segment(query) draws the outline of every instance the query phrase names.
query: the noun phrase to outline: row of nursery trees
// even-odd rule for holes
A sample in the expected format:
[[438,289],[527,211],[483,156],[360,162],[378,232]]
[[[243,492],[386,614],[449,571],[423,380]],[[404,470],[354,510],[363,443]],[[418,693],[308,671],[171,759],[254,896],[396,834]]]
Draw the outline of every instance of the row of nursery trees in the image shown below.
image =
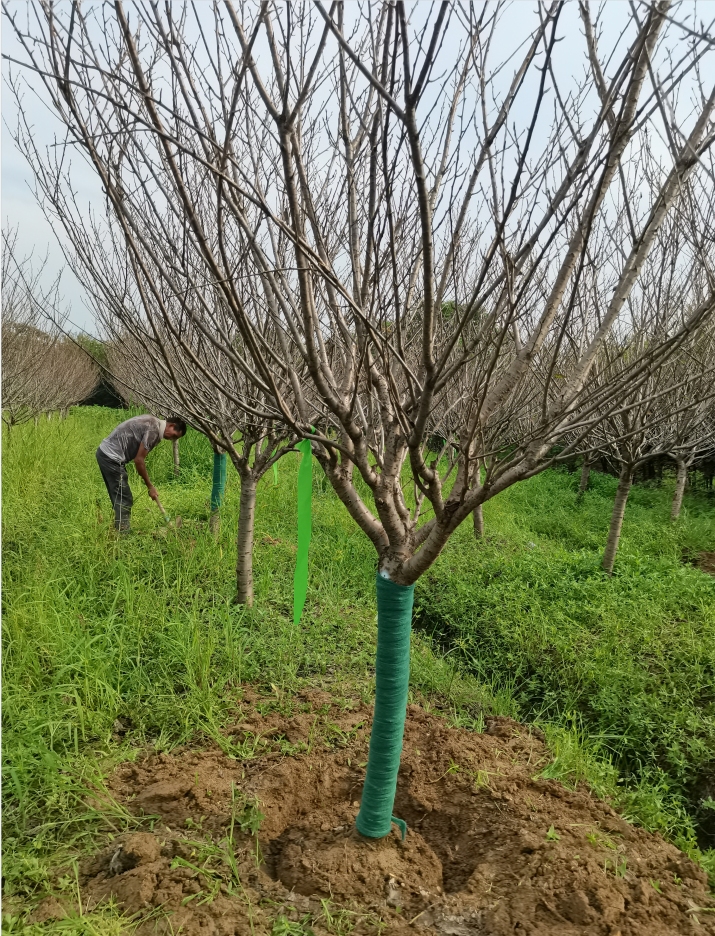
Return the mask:
[[[594,464],[602,460],[618,468],[619,479],[602,566],[610,574],[613,570],[628,496],[637,470],[655,460],[669,459],[676,471],[670,520],[679,519],[690,468],[700,459],[715,457],[715,395],[711,390],[715,352],[715,329],[709,327],[689,346],[676,352],[662,369],[653,372],[645,385],[634,393],[630,407],[604,411],[604,418],[578,447],[582,467],[577,500],[587,491]],[[294,434],[286,439],[278,436],[273,425],[252,425],[234,415],[230,457],[241,477],[241,491],[251,496],[241,501],[239,512],[237,601],[252,604],[252,556],[256,482],[298,441]],[[184,409],[186,399],[193,401],[193,412],[206,412],[190,383],[182,383],[180,396],[175,391],[175,384],[155,380],[162,355],[152,341],[139,343],[125,329],[114,333],[106,348],[111,376],[126,400],[138,402],[165,415]],[[429,427],[425,448],[426,457],[441,463],[442,473],[455,469],[459,456],[459,437],[438,425]],[[226,448],[214,439],[214,479],[210,528],[218,536],[226,473]],[[521,425],[505,425],[501,451],[520,445]],[[472,512],[475,536],[479,541],[485,534],[481,504]],[[568,438],[555,448],[554,464],[573,461],[574,454],[565,455]],[[612,348],[614,355],[628,356],[631,346]],[[535,381],[530,395],[533,406],[538,399],[539,384]],[[174,461],[176,474],[179,467],[178,441],[174,441]],[[174,377],[182,372],[179,359],[173,365]],[[527,421],[534,421],[538,414],[526,412]],[[109,331],[112,321],[106,321],[104,330]]]
[[[498,4],[424,4],[408,13],[403,3],[214,5],[4,6],[23,53],[9,63],[20,114],[15,139],[35,172],[39,197],[118,354],[113,365],[120,380],[150,406],[178,411],[228,457],[241,477],[238,600],[252,601],[250,559],[256,484],[275,461],[307,438],[333,490],[376,549],[378,622],[375,713],[367,774],[357,826],[367,836],[389,833],[408,687],[410,618],[414,583],[434,562],[458,526],[472,517],[479,533],[483,503],[560,461],[607,452],[623,466],[605,564],[611,568],[633,471],[662,451],[686,462],[713,442],[713,167],[714,46],[706,31],[667,2],[605,8],[554,1],[518,18]],[[62,123],[61,142],[43,149],[23,108],[23,81],[29,81]],[[76,168],[97,173],[104,196],[88,211],[74,199]]]
[[35,424],[43,413],[49,418],[55,413],[65,416],[69,407],[84,400],[96,386],[99,378],[99,367],[76,342],[65,336],[62,329],[66,316],[58,313],[57,280],[47,284],[43,275],[45,264],[33,269],[31,258],[17,258],[17,231],[2,232],[2,315],[1,326],[2,420],[9,435],[14,426],[34,419]]

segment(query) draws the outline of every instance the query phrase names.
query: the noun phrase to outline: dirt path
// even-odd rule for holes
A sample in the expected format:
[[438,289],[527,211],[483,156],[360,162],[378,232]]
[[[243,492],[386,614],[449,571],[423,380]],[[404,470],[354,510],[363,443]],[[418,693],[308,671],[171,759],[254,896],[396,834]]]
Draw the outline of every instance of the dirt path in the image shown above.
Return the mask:
[[[549,756],[541,740],[510,719],[492,718],[484,735],[451,728],[440,718],[414,706],[409,707],[395,813],[409,824],[405,843],[396,829],[385,840],[365,840],[353,830],[367,754],[371,709],[358,703],[345,710],[322,692],[307,693],[294,707],[295,715],[257,714],[257,697],[248,692],[232,735],[235,743],[262,745],[264,755],[248,761],[235,760],[218,750],[179,749],[169,754],[153,754],[119,768],[109,782],[112,795],[136,815],[158,816],[145,831],[117,838],[81,868],[85,910],[113,896],[128,912],[149,915],[138,931],[221,936],[270,933],[281,916],[299,927],[285,933],[405,933],[507,936],[673,936],[677,934],[715,934],[714,905],[704,873],[672,845],[623,821],[608,805],[593,798],[585,789],[571,792],[555,781],[537,779]],[[36,913],[37,920],[60,913],[59,904],[47,902]],[[264,815],[257,837],[250,833],[258,809]],[[232,848],[227,837],[233,810]]]

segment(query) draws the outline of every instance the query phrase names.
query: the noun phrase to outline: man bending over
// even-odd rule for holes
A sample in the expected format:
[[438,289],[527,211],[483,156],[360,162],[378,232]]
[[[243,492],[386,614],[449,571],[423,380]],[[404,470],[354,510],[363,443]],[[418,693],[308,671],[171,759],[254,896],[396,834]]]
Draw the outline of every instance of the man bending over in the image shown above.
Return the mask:
[[115,514],[115,528],[123,533],[129,532],[131,511],[133,500],[125,464],[133,460],[139,474],[147,486],[149,495],[153,500],[158,501],[158,495],[148,476],[145,461],[146,455],[163,439],[174,440],[183,436],[186,431],[186,423],[178,417],[171,417],[163,421],[153,415],[142,415],[128,419],[116,427],[109,436],[102,441],[96,452],[96,456]]

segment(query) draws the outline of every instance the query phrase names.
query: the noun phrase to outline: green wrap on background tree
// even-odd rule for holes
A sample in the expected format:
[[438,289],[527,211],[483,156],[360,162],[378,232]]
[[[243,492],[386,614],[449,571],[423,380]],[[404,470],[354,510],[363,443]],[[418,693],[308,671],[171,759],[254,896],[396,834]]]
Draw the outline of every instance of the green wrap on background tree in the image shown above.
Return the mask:
[[226,453],[216,453],[215,451],[213,461],[213,480],[211,494],[210,507],[212,513],[217,511],[221,508],[224,498],[226,479],[226,471],[227,457]]
[[298,536],[296,562],[294,577],[294,625],[298,626],[307,596],[308,572],[308,558],[312,527],[311,515],[312,503],[312,456],[311,443],[307,438],[298,443],[296,447],[302,454],[298,473],[297,496],[297,516]]
[[392,821],[398,825],[404,838],[406,831],[405,823],[392,815],[402,748],[409,681],[411,623],[414,594],[414,586],[400,586],[378,575],[376,582],[378,617],[378,635],[376,661],[376,696],[366,778],[356,825],[362,835],[373,838],[384,837],[390,832]]

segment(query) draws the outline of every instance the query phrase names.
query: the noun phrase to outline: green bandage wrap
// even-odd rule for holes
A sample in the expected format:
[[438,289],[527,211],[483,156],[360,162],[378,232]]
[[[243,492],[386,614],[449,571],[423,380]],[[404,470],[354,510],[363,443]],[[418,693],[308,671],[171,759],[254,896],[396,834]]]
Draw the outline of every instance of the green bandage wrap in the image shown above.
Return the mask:
[[378,634],[376,664],[376,696],[367,770],[360,809],[356,821],[357,830],[364,836],[375,838],[384,837],[390,832],[392,821],[399,826],[404,838],[405,824],[392,816],[403,738],[409,682],[410,641],[414,586],[400,586],[378,575],[376,582],[378,617]]
[[226,453],[214,453],[213,466],[213,479],[210,504],[212,513],[219,510],[223,503],[226,480],[226,467],[227,457]]
[[294,577],[294,625],[298,626],[307,595],[308,573],[308,555],[311,536],[312,469],[312,454],[310,441],[306,439],[297,444],[296,448],[302,453],[298,474],[297,507],[298,537],[296,563]]

